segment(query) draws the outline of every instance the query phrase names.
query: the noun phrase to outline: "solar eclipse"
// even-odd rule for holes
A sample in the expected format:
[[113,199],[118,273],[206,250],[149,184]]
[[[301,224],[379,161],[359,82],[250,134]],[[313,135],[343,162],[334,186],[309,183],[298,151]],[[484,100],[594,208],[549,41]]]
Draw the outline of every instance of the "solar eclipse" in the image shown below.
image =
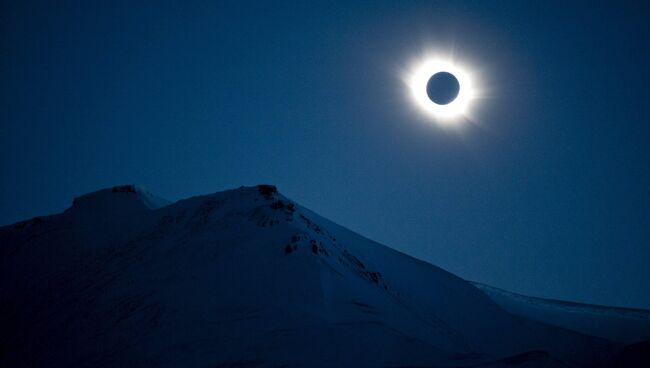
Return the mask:
[[452,124],[460,121],[468,116],[472,101],[477,96],[469,72],[457,63],[443,59],[430,57],[418,61],[413,69],[404,77],[414,103],[425,115],[442,124]]

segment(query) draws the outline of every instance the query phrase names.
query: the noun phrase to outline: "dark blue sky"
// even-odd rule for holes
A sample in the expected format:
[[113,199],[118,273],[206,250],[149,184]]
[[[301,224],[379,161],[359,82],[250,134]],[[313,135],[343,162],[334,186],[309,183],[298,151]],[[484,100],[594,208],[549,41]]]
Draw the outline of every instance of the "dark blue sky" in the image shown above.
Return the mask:
[[[395,1],[344,2],[323,4],[255,2],[159,2],[155,5],[134,5],[130,2],[18,2],[0,4],[0,224],[64,210],[75,196],[114,184],[136,183],[172,200],[256,183],[274,183],[289,197],[351,229],[469,279],[532,295],[596,303],[650,308],[650,90],[650,11],[640,2],[636,3],[498,2],[444,3]],[[472,112],[477,122],[451,132],[420,119],[407,99],[399,72],[425,49],[448,50],[452,45],[458,59],[475,67],[490,94]]]

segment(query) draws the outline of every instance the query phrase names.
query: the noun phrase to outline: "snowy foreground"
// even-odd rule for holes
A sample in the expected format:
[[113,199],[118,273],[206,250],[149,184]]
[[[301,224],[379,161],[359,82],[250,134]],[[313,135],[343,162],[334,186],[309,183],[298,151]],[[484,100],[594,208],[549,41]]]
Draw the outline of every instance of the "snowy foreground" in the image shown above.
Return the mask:
[[649,366],[650,312],[587,306],[525,297],[482,285],[476,286],[439,268],[362,237],[311,212],[279,194],[273,186],[246,187],[169,203],[134,185],[106,189],[77,198],[69,209],[58,215],[36,218],[0,228],[0,367],[556,367]]

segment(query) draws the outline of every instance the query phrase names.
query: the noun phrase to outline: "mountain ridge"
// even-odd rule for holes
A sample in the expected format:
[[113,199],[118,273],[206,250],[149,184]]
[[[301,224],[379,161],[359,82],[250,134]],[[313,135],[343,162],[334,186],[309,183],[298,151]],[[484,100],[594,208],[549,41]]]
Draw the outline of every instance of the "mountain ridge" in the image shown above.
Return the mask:
[[510,313],[541,322],[552,324],[592,336],[596,336],[623,343],[630,344],[646,341],[650,341],[650,309],[616,307],[583,303],[545,298],[533,297],[519,294],[477,282],[470,282],[475,286],[488,295],[491,299]]
[[[110,206],[111,200],[89,201],[92,211],[67,210],[37,223],[26,222],[0,227],[0,296],[12,302],[1,305],[0,322],[9,327],[0,337],[0,344],[11,348],[0,353],[0,363],[28,363],[32,366],[43,366],[45,359],[78,366],[146,365],[225,366],[242,361],[258,366],[404,366],[408,365],[471,366],[508,364],[510,356],[531,364],[594,366],[619,350],[621,345],[510,314],[473,285],[447,271],[362,237],[320,216],[280,194],[274,185],[259,185],[208,194],[135,211],[130,207]],[[121,198],[144,192],[136,186],[119,186],[78,198]],[[42,353],[42,358],[32,355],[34,348]]]

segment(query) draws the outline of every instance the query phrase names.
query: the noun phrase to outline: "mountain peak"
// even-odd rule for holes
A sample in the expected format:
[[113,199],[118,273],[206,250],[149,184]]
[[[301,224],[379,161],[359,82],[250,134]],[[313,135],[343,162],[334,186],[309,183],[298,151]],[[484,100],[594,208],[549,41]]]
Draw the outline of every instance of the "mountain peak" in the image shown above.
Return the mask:
[[278,193],[277,187],[275,185],[265,184],[260,184],[256,186],[256,187],[260,194],[267,196],[269,196],[275,193]]
[[67,212],[30,225],[0,228],[0,299],[9,301],[0,308],[1,342],[0,366],[80,366],[151,365],[172,367],[194,365],[231,366],[345,366],[366,367],[389,366],[500,366],[517,364],[528,366],[587,366],[613,355],[617,344],[512,315],[468,282],[441,269],[374,242],[319,215],[279,193],[275,185],[261,184],[183,199],[171,204],[137,185],[121,185],[77,197]]
[[110,187],[93,192],[77,197],[73,200],[72,209],[91,209],[95,210],[118,207],[121,211],[125,209],[140,210],[146,209],[153,210],[170,204],[171,202],[155,195],[143,187],[130,184]]

